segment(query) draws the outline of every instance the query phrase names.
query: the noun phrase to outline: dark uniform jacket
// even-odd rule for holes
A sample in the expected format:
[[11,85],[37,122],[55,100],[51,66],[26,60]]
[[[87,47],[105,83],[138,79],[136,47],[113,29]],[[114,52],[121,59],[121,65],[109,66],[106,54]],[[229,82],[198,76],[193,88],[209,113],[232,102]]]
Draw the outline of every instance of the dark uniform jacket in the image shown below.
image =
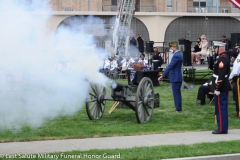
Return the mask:
[[154,63],[154,67],[161,67],[162,63],[163,65],[163,60],[161,56],[160,52],[156,52],[156,54],[155,52],[152,58],[154,60],[158,60],[158,62],[152,62]]
[[218,91],[222,92],[226,92],[231,91],[231,87],[230,83],[228,79],[230,74],[230,61],[228,56],[225,51],[224,53],[220,54],[219,58],[218,58],[217,62],[214,66],[214,73],[213,78],[214,76],[214,82],[217,78],[217,82],[215,88]]

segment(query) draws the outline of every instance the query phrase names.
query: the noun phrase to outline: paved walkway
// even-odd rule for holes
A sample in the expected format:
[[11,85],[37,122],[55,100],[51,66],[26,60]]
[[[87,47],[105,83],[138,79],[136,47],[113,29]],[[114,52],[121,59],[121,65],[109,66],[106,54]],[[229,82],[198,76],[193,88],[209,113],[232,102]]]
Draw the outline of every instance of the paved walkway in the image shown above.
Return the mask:
[[23,154],[32,154],[58,152],[62,152],[75,150],[79,150],[102,149],[129,148],[136,147],[148,146],[171,145],[186,144],[190,144],[206,142],[216,142],[221,141],[240,140],[240,129],[235,129],[233,130],[229,130],[229,134],[215,135],[211,134],[211,131],[191,132],[177,133],[161,134],[143,135],[133,136],[111,137],[97,138],[77,139],[55,140],[41,141],[19,142],[0,143],[0,155],[9,155],[22,153]]

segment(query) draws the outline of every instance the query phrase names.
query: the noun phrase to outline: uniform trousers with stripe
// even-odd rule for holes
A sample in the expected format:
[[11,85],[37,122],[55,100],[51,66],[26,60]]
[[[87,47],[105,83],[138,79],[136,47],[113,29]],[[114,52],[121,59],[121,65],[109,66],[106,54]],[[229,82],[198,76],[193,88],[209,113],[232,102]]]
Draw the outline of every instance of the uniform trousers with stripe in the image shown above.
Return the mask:
[[228,92],[221,92],[219,96],[214,95],[215,103],[215,112],[217,120],[218,130],[220,132],[228,132]]
[[235,102],[237,117],[240,118],[240,112],[239,114],[240,108],[240,78],[238,78],[240,77],[236,78],[236,80],[233,86],[233,97]]

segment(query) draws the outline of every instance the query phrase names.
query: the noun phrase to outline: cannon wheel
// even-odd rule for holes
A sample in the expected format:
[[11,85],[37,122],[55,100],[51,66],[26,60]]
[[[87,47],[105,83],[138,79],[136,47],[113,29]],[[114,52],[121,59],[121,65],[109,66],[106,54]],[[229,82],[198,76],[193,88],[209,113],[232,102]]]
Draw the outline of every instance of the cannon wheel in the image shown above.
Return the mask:
[[104,108],[105,110],[106,100],[104,100],[104,96],[106,95],[106,91],[105,87],[96,85],[91,85],[91,88],[89,94],[88,100],[86,102],[86,108],[87,114],[90,120],[95,120],[100,118],[103,116]]
[[154,90],[152,82],[150,78],[146,77],[144,77],[140,82],[137,89],[135,105],[135,111],[138,123],[143,123],[149,121],[152,115],[154,107]]

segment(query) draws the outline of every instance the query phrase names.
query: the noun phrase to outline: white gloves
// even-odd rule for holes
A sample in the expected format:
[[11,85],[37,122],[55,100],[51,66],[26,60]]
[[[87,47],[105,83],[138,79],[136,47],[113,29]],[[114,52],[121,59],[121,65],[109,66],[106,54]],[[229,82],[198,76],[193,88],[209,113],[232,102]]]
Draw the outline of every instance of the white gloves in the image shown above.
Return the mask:
[[216,84],[217,84],[218,78],[216,78],[215,83]]
[[220,91],[216,91],[215,89],[214,93],[216,96],[220,95]]
[[208,83],[204,83],[203,86],[208,86]]

